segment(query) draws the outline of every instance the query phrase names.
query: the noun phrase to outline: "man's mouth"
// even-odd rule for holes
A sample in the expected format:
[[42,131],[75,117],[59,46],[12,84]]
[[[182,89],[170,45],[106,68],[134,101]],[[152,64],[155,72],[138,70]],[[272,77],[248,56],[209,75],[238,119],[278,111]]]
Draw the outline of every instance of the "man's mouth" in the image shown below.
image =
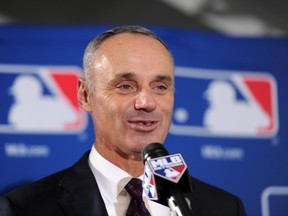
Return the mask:
[[139,131],[147,132],[155,130],[157,128],[159,121],[153,120],[132,120],[127,122],[129,123],[129,124],[132,129]]
[[148,126],[153,124],[154,122],[155,121],[147,122],[143,122],[139,121],[141,122],[136,122],[136,124],[141,125],[147,125]]

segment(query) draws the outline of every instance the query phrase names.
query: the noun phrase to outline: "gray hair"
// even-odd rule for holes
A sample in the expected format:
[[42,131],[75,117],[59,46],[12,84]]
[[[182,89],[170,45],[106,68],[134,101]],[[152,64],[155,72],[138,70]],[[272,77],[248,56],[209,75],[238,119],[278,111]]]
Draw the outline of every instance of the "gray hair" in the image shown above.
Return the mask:
[[151,37],[159,41],[167,50],[170,54],[173,60],[173,56],[170,50],[167,45],[163,42],[163,40],[154,33],[148,29],[140,26],[136,26],[132,25],[133,26],[122,26],[113,28],[103,33],[98,35],[90,41],[86,48],[84,53],[83,60],[84,78],[86,82],[89,89],[91,90],[93,79],[92,80],[93,64],[93,57],[98,48],[100,47],[103,42],[109,38],[118,34],[125,33],[132,33],[146,35]]

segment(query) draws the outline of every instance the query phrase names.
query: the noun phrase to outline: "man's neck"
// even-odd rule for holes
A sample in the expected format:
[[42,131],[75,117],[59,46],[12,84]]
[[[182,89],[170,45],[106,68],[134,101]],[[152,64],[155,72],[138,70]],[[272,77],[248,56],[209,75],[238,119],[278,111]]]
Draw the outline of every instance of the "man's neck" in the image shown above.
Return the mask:
[[94,143],[94,146],[100,155],[109,161],[134,177],[138,177],[144,174],[144,165],[141,158],[141,155],[129,155],[121,154],[115,151],[109,151],[105,146],[101,145],[95,145]]

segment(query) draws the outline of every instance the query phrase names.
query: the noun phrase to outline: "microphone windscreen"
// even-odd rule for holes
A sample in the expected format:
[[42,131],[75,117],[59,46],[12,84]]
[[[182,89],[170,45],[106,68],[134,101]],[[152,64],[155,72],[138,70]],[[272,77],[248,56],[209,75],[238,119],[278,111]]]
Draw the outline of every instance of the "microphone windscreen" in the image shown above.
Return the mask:
[[157,143],[153,143],[148,145],[143,149],[142,154],[142,158],[144,165],[148,158],[155,158],[163,156],[169,155],[168,151],[167,151],[163,145],[164,144]]

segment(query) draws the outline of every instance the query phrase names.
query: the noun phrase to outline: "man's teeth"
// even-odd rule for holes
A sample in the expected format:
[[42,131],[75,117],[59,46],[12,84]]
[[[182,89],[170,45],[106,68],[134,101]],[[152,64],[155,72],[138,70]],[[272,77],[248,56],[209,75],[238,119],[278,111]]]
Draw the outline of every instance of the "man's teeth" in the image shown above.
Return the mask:
[[139,122],[136,124],[141,125],[152,125],[152,122]]

